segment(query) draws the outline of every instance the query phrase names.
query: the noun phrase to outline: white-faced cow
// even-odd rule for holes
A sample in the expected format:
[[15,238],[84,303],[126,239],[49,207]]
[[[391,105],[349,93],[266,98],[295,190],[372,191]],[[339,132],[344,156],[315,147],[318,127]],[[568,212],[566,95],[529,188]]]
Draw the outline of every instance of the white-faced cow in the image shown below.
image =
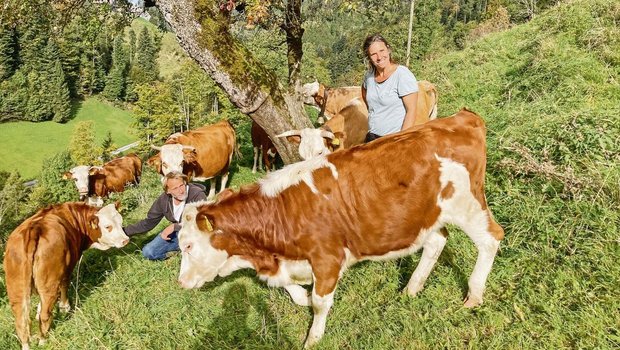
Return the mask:
[[267,172],[271,171],[277,154],[277,151],[271,139],[261,126],[259,124],[252,120],[251,133],[251,137],[253,148],[253,162],[252,173],[256,172],[258,163],[258,170],[262,169],[262,164],[264,164]]
[[[459,226],[473,241],[478,251],[478,257],[470,279],[465,307],[473,307],[483,303],[483,291],[504,231],[494,220],[486,202],[484,188],[486,157],[485,124],[479,116],[465,109],[450,117],[439,119],[372,142],[293,164],[269,174],[257,184],[235,193],[229,190],[221,194],[217,202],[188,205],[184,213],[184,224],[178,237],[182,254],[179,281],[183,288],[197,288],[219,276],[225,276],[238,269],[251,267],[270,286],[283,286],[298,305],[312,305],[314,317],[305,345],[310,346],[322,337],[338,280],[347,268],[359,261],[392,259],[412,254],[419,249],[423,249],[420,263],[413,273],[406,288],[407,293],[414,296],[421,291],[446,242],[447,234],[444,225],[451,224]],[[311,283],[313,287],[310,298],[300,285]]]
[[8,238],[4,259],[4,266],[7,294],[15,320],[16,331],[22,345],[22,349],[29,349],[30,325],[30,300],[32,289],[41,297],[37,310],[40,340],[44,342],[52,321],[52,312],[58,298],[60,297],[59,307],[61,311],[68,312],[70,308],[67,291],[69,285],[71,274],[83,251],[91,247],[102,250],[106,250],[112,247],[120,248],[126,245],[129,241],[122,228],[122,218],[113,203],[101,208],[92,207],[80,202],[57,204],[40,210],[17,227]]
[[165,175],[172,171],[184,172],[191,179],[199,181],[210,179],[210,187],[209,198],[214,197],[216,192],[216,176],[221,175],[221,191],[225,188],[228,178],[229,167],[236,147],[236,134],[231,124],[225,120],[217,123],[181,133],[177,133],[170,136],[162,147],[151,146],[160,153],[148,160],[148,164],[153,164],[159,173]]
[[123,192],[126,186],[130,184],[139,184],[142,170],[142,162],[138,156],[134,154],[129,155],[111,160],[102,166],[88,166],[84,165],[75,167],[63,174],[63,179],[69,180],[70,179],[74,180],[81,200],[88,200],[89,203],[93,203],[103,204],[102,199],[108,196],[112,192]]
[[[312,97],[315,105],[326,110],[328,105],[331,114],[329,120],[320,128],[332,132],[332,135],[315,131],[303,130],[291,130],[281,134],[277,137],[286,137],[289,142],[299,143],[299,154],[305,159],[341,149],[345,149],[363,142],[368,130],[368,112],[365,104],[361,98],[361,89],[350,87],[327,89],[322,84],[316,83],[304,84],[304,94],[315,93]],[[437,118],[437,92],[434,85],[427,81],[418,81],[419,88],[416,112],[416,126]]]

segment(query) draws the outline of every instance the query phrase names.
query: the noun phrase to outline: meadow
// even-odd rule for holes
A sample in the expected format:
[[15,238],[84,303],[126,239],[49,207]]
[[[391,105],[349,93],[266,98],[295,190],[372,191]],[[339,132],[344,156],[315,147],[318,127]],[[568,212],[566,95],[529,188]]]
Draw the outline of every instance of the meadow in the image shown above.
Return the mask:
[[[389,262],[363,262],[346,271],[338,286],[325,335],[315,349],[620,349],[620,145],[620,50],[619,3],[611,0],[568,1],[524,24],[503,32],[488,35],[468,45],[464,50],[445,54],[416,68],[416,77],[434,82],[439,90],[439,115],[446,116],[465,106],[479,113],[487,123],[488,161],[486,183],[488,204],[506,233],[488,280],[484,305],[470,310],[461,306],[476,257],[476,251],[469,238],[452,226],[448,242],[423,291],[414,299],[401,293],[419,260],[419,254]],[[39,349],[300,349],[313,318],[311,308],[296,306],[284,290],[270,288],[256,278],[254,271],[242,270],[194,290],[184,290],[176,283],[180,262],[178,255],[162,262],[144,261],[139,249],[159,231],[155,231],[134,237],[126,248],[104,252],[87,251],[73,277],[69,293],[73,309],[68,315],[57,314],[47,344]],[[111,199],[121,199],[125,223],[132,223],[144,217],[154,197],[161,191],[156,174],[147,167],[141,185]],[[0,273],[0,349],[19,349],[3,279]],[[251,174],[247,151],[243,160],[236,159],[232,168],[232,186],[236,188],[264,174]]]
[[109,131],[112,136],[113,143],[119,147],[136,141],[135,136],[131,135],[128,126],[133,120],[130,112],[116,107],[97,98],[87,98],[82,101],[76,101],[74,107],[75,117],[65,124],[56,123],[51,121],[38,123],[22,122],[0,123],[0,132],[3,136],[0,140],[0,170],[11,172],[17,170],[24,179],[32,179],[40,173],[43,160],[52,156],[66,149],[70,142],[75,126],[81,121],[94,121],[95,141],[100,145]]

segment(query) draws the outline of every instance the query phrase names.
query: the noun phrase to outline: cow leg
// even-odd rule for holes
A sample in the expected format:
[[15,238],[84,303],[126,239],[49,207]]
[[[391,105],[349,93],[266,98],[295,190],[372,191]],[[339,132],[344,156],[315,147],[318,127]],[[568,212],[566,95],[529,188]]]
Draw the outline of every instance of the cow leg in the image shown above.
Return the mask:
[[421,259],[417,267],[411,277],[406,288],[406,291],[409,295],[414,296],[424,288],[424,284],[437,261],[446,243],[447,237],[447,232],[445,228],[441,228],[441,232],[435,231],[431,232],[423,245],[423,250]]
[[489,218],[480,222],[472,222],[462,228],[472,240],[478,250],[477,260],[468,284],[469,289],[468,294],[464,302],[464,306],[469,308],[481,305],[483,301],[483,294],[487,278],[490,272],[500,243],[499,239],[503,238],[503,229],[494,221],[490,212],[486,211],[484,217]]
[[256,173],[257,168],[257,164],[259,157],[259,153],[258,155],[259,149],[258,147],[253,147],[253,164],[252,173]]
[[293,284],[284,286],[284,288],[290,295],[295,304],[302,306],[310,306],[312,303],[311,299],[308,295],[307,291],[301,286],[296,284]]
[[64,313],[68,313],[71,309],[68,297],[68,295],[69,279],[67,278],[61,282],[60,287],[60,295],[59,306],[59,310]]
[[214,177],[210,179],[210,188],[209,193],[207,198],[210,199],[214,198],[216,189],[216,181],[215,177]]
[[313,269],[313,274],[314,284],[312,294],[313,322],[304,345],[306,349],[317,343],[322,337],[324,333],[328,313],[333,304],[335,290],[340,274],[341,266],[344,256],[339,259],[333,256],[323,255],[321,258],[320,264],[312,265]]
[[[22,350],[29,350],[30,326],[30,288],[26,284],[30,285],[30,280],[24,282],[22,276],[18,275],[19,271],[13,266],[8,267],[10,265],[6,262],[12,259],[6,258],[5,262],[6,284],[8,298],[15,320],[15,326],[17,335],[22,345]],[[7,253],[7,257],[11,256]]]
[[39,346],[44,344],[52,322],[53,311],[58,295],[57,289],[55,290],[47,290],[43,293],[39,292],[41,300],[41,310],[39,322],[39,335],[40,337],[39,342]]
[[218,192],[222,192],[226,187],[227,182],[228,180],[229,172],[227,171],[226,173],[222,174],[221,178],[221,182],[220,191]]

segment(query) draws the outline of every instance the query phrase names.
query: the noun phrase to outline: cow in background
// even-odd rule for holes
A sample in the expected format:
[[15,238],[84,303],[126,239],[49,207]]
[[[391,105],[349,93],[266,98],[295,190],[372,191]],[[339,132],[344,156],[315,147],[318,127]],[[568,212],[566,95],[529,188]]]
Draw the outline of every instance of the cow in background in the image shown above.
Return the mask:
[[151,147],[160,152],[149,159],[148,163],[153,164],[160,174],[165,175],[172,171],[177,171],[186,174],[190,180],[203,181],[210,180],[210,187],[209,198],[214,197],[216,192],[216,177],[221,175],[221,184],[220,191],[224,190],[228,180],[229,168],[233,154],[236,149],[236,134],[234,129],[228,121],[224,120],[212,125],[208,125],[181,133],[176,133],[169,136],[164,145]]
[[70,308],[67,291],[72,273],[84,250],[91,248],[106,250],[112,247],[120,248],[126,245],[129,241],[122,228],[122,218],[114,204],[110,204],[102,208],[96,208],[80,202],[58,204],[42,209],[19,225],[8,237],[4,259],[4,267],[8,299],[15,319],[15,327],[23,349],[29,349],[30,327],[30,299],[32,291],[40,295],[40,302],[37,308],[37,319],[39,323],[40,343],[44,341],[51,326],[53,309],[60,296],[59,310],[67,313]]
[[255,121],[252,121],[251,132],[251,137],[253,148],[253,162],[252,173],[256,172],[258,163],[258,170],[262,169],[262,164],[264,164],[267,172],[271,171],[274,164],[277,153],[277,149],[268,135]]
[[[484,188],[486,161],[486,128],[481,116],[464,109],[454,116],[440,119],[348,149],[289,165],[268,175],[257,184],[243,188],[238,192],[227,191],[219,196],[218,201],[188,204],[184,212],[184,224],[179,234],[179,243],[182,253],[179,282],[183,288],[199,288],[219,276],[224,277],[239,269],[250,268],[271,287],[284,287],[298,305],[311,305],[314,318],[304,346],[308,347],[321,340],[338,281],[349,267],[359,261],[396,259],[423,248],[422,256],[405,289],[409,295],[415,296],[422,291],[425,282],[446,244],[447,234],[445,225],[458,225],[473,242],[479,253],[469,281],[469,291],[465,300],[465,307],[474,307],[483,303],[483,291],[504,231],[495,221],[486,201]],[[300,284],[313,284],[311,297]]]
[[139,185],[142,169],[142,162],[136,154],[129,154],[129,155],[114,159],[106,163],[102,166],[89,166],[83,165],[75,167],[63,174],[63,179],[68,180],[72,179],[75,183],[81,200],[87,200],[89,204],[94,204],[100,207],[103,203],[103,198],[107,198],[110,192],[123,192],[126,186],[130,184]]
[[357,99],[361,100],[361,86],[352,86],[333,88],[329,88],[322,84],[316,81],[312,83],[304,84],[302,88],[304,103],[316,107],[320,112],[317,121],[320,124],[324,124],[325,120],[330,120],[341,110],[350,104],[352,100]]
[[[287,141],[299,144],[299,152],[303,160],[326,153],[348,148],[363,143],[368,129],[368,112],[365,104],[361,98],[361,88],[356,90],[350,87],[328,89],[316,82],[304,85],[304,94],[316,91],[323,91],[323,98],[319,93],[310,96],[318,107],[329,106],[330,111],[337,111],[332,116],[321,128],[331,133],[330,134],[310,129],[298,130],[291,130],[281,134],[277,137],[287,137]],[[437,93],[434,85],[427,81],[418,81],[419,88],[416,112],[416,126],[437,118]],[[336,110],[340,107],[343,109]],[[327,104],[323,104],[326,100]]]

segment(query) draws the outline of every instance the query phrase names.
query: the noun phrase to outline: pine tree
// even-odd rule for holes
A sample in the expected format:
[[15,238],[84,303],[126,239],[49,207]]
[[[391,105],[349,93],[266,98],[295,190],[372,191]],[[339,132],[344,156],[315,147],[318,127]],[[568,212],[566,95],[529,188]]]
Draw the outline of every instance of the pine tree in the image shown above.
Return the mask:
[[136,36],[135,32],[131,27],[128,32],[129,38],[129,47],[128,45],[129,61],[130,65],[133,64],[135,58],[136,48]]
[[112,58],[112,66],[106,80],[106,85],[103,92],[106,98],[110,100],[123,100],[125,92],[128,67],[128,59],[126,50],[123,46],[123,40],[120,36],[115,39],[114,44]]
[[7,79],[15,72],[17,62],[16,58],[17,52],[17,48],[16,35],[14,30],[6,28],[0,28],[0,81]]
[[50,92],[52,96],[50,101],[54,115],[53,117],[53,121],[61,123],[69,120],[71,113],[71,102],[70,93],[66,83],[63,69],[60,60],[57,60],[54,66],[53,85]]
[[[10,231],[21,219],[18,215],[23,202],[27,195],[27,190],[23,185],[23,181],[18,172],[12,172],[4,183],[2,189],[0,189],[0,231]],[[1,242],[5,239],[0,239]]]
[[157,53],[156,47],[149,31],[145,26],[140,33],[138,40],[136,51],[136,58],[132,67],[132,78],[135,84],[142,84],[151,82],[157,80],[158,75],[159,73],[156,59]]
[[80,165],[93,165],[97,159],[98,155],[101,153],[95,144],[94,123],[93,121],[82,121],[77,124],[74,129],[69,145],[69,154],[74,163]]
[[110,131],[108,131],[105,138],[102,143],[101,147],[102,151],[101,156],[102,160],[104,163],[110,161],[113,157],[114,156],[110,153],[116,149],[116,145],[113,142],[112,136]]

